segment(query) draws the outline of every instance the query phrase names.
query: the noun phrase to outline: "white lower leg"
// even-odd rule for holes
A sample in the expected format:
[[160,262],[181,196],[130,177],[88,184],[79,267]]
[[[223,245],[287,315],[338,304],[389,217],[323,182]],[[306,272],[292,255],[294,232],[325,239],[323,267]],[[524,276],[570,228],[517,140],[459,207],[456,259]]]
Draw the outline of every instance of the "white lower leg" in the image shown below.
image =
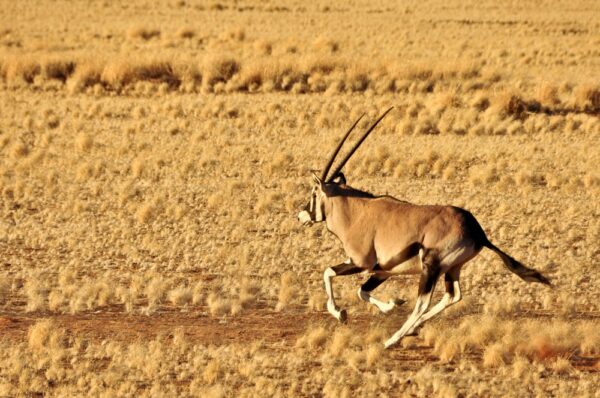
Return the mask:
[[443,297],[438,304],[433,307],[421,317],[418,321],[408,332],[408,335],[412,333],[420,326],[426,321],[432,318],[447,308],[454,304],[458,303],[462,299],[459,282],[457,279],[456,281],[453,281],[453,291],[454,295],[452,297],[449,293],[445,293]]
[[418,322],[420,317],[424,314],[428,307],[432,296],[428,294],[424,296],[418,296],[417,301],[415,308],[412,313],[407,320],[399,330],[391,337],[386,341],[384,345],[386,349],[394,345],[404,337],[414,325]]
[[328,297],[327,304],[327,309],[334,317],[340,321],[345,321],[345,311],[340,311],[340,309],[336,306],[332,287],[332,278],[336,275],[335,271],[331,268],[327,268],[324,273],[324,280],[326,292]]
[[390,312],[394,308],[396,304],[393,300],[389,300],[388,302],[384,302],[379,300],[372,296],[367,292],[359,288],[358,291],[358,295],[361,300],[368,302],[376,306],[381,312],[386,313]]
[[449,294],[446,293],[440,301],[433,307],[427,312],[421,316],[418,320],[407,332],[407,334],[411,334],[421,325],[426,321],[430,319],[439,313],[452,304],[452,299]]

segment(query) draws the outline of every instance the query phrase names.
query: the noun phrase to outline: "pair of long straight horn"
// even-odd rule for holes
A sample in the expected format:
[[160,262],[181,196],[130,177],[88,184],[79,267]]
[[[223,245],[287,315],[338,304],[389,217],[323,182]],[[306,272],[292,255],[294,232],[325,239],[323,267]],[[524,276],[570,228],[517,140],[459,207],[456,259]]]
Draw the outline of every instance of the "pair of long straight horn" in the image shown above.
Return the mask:
[[[392,106],[380,116],[369,128],[357,142],[354,146],[337,167],[331,175],[330,181],[339,173],[347,162],[362,143],[373,130],[379,123],[393,108]],[[344,143],[358,123],[363,118],[365,114],[362,114],[350,128],[346,133],[337,146],[323,171],[321,179],[323,181],[328,182],[327,177],[329,170],[334,162],[337,155],[342,147]]]

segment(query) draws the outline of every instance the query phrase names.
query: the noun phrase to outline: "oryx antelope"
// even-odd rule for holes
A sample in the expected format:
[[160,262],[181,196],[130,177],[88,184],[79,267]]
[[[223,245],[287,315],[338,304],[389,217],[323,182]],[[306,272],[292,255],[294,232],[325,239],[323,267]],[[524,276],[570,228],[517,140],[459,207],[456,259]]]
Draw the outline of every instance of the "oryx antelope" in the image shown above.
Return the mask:
[[[405,336],[414,333],[419,326],[445,309],[461,300],[459,277],[461,268],[485,247],[498,254],[508,269],[526,281],[550,285],[549,281],[537,271],[525,266],[502,251],[491,243],[480,225],[471,213],[459,207],[436,205],[415,205],[386,195],[378,196],[350,187],[341,171],[343,167],[364,140],[392,108],[390,108],[372,124],[327,179],[328,173],[340,149],[362,116],[349,129],[336,148],[324,169],[320,178],[313,174],[314,184],[308,204],[298,215],[299,221],[306,225],[325,221],[327,227],[342,243],[348,258],[344,263],[327,268],[324,273],[325,288],[328,297],[327,310],[342,323],[346,318],[346,312],[336,305],[332,288],[332,277],[368,271],[372,276],[358,289],[358,297],[376,306],[386,314],[397,304],[393,301],[383,302],[370,295],[372,291],[394,274],[420,273],[417,302],[412,313],[400,329],[384,343],[386,348],[395,344]],[[440,302],[429,309],[435,285],[440,275],[444,275],[445,293]],[[408,260],[418,255],[420,260],[420,267],[413,267]]]

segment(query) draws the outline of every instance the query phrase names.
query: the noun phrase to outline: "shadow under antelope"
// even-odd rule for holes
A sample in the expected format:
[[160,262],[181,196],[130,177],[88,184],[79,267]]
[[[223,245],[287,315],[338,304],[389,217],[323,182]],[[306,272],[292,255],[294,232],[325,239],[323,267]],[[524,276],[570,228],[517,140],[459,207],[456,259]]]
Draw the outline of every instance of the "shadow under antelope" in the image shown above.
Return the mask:
[[[462,267],[485,247],[498,254],[507,268],[525,281],[550,285],[549,280],[536,270],[526,267],[491,243],[480,225],[472,214],[464,209],[452,206],[432,205],[415,205],[386,195],[378,196],[353,188],[347,184],[341,170],[360,145],[392,108],[390,108],[371,125],[327,179],[329,171],[336,157],[347,138],[364,115],[357,120],[346,133],[331,156],[320,177],[313,173],[313,185],[308,204],[298,215],[299,221],[306,225],[324,221],[329,231],[341,241],[348,259],[341,264],[326,268],[324,275],[328,311],[341,322],[346,321],[347,313],[336,305],[332,288],[332,277],[367,272],[372,275],[358,290],[359,298],[372,304],[385,313],[391,311],[398,303],[392,300],[384,303],[369,294],[392,275],[412,273],[420,274],[417,300],[414,310],[400,329],[385,342],[385,349],[397,343],[405,336],[414,333],[423,323],[462,299],[459,278]],[[429,309],[436,282],[444,274],[445,292],[440,302]],[[408,260],[418,255],[420,262],[419,267],[414,267]]]

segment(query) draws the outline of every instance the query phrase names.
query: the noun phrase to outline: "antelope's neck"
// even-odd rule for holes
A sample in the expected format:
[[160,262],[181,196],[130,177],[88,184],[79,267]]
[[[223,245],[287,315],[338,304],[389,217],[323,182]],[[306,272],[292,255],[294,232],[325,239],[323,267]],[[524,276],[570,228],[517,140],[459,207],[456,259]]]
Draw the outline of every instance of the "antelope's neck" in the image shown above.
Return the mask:
[[349,230],[352,218],[352,207],[349,202],[350,198],[342,196],[329,197],[324,204],[325,219],[328,230],[339,238],[343,240],[345,233]]

